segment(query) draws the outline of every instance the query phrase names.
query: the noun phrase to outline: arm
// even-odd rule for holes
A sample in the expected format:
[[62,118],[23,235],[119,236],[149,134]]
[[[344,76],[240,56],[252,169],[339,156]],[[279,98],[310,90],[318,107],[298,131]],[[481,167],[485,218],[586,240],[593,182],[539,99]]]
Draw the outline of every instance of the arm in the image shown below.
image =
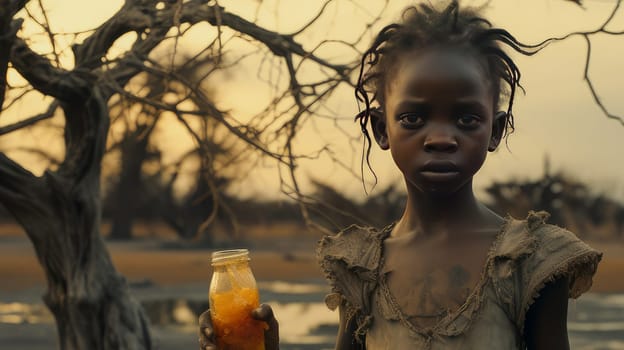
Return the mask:
[[531,306],[526,314],[524,338],[528,350],[540,350],[544,349],[553,350],[569,350],[569,345],[567,331],[567,312],[569,292],[569,281],[567,276],[563,276],[545,285],[543,289],[540,291],[540,295]]
[[357,343],[354,336],[357,326],[354,318],[348,319],[347,316],[347,308],[343,301],[340,305],[338,309],[339,313],[339,326],[336,343],[335,350],[365,350],[365,346]]

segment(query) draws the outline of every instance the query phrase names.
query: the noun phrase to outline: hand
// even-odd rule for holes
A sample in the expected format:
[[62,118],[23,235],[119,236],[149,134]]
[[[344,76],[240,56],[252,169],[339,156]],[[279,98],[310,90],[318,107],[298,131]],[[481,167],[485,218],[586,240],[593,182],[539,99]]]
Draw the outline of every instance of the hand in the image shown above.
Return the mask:
[[214,333],[212,325],[210,313],[210,308],[200,315],[199,320],[199,340],[200,350],[216,350],[217,348],[214,341]]
[[[279,326],[271,307],[266,304],[261,304],[260,306],[252,311],[251,315],[254,319],[265,322],[268,326],[268,329],[264,331],[265,350],[279,350]],[[207,310],[199,316],[199,338],[200,350],[218,350],[214,338],[214,332],[211,321],[210,310]]]

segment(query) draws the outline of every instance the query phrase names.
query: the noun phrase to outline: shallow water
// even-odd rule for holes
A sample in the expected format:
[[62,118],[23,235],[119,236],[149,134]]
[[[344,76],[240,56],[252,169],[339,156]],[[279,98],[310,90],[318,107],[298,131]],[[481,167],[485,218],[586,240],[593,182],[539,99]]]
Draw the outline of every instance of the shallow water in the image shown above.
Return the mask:
[[624,294],[605,294],[587,293],[577,300],[571,301],[569,305],[568,330],[572,349],[591,350],[616,349],[620,350],[624,349]]
[[[323,283],[304,283],[300,284],[280,282],[260,283],[261,299],[271,305],[279,319],[282,344],[284,350],[332,349],[337,327],[337,314],[327,310],[322,300],[327,291]],[[207,289],[202,285],[190,286],[166,287],[151,286],[134,290],[133,294],[142,302],[153,324],[152,328],[156,349],[197,349],[196,324],[197,314],[207,307],[206,297]],[[624,294],[602,294],[588,293],[576,301],[570,301],[568,327],[572,349],[589,350],[607,350],[624,349]],[[3,349],[40,350],[53,348],[56,343],[54,321],[44,305],[37,298],[21,296],[0,302],[0,343]]]

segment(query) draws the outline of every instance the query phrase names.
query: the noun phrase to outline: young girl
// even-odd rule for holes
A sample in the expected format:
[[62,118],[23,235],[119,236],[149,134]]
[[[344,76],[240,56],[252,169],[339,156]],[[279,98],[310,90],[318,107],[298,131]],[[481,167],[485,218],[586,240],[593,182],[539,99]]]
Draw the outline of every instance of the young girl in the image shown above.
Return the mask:
[[[319,243],[318,258],[334,292],[326,297],[328,308],[338,309],[340,318],[336,349],[569,349],[566,322],[568,297],[575,298],[589,289],[601,255],[566,230],[546,223],[548,214],[531,212],[525,221],[501,217],[484,206],[474,197],[472,178],[482,165],[488,152],[494,151],[514,124],[512,109],[515,90],[519,85],[520,72],[513,61],[502,49],[503,45],[525,54],[531,54],[540,48],[521,44],[505,30],[494,28],[473,9],[460,9],[455,0],[442,9],[429,5],[407,8],[401,22],[384,28],[364,56],[356,93],[366,108],[357,118],[369,143],[369,126],[378,145],[389,152],[405,179],[407,202],[401,219],[381,230],[352,226],[334,236],[326,237]],[[267,349],[277,349],[277,327],[270,308],[264,304],[253,316],[271,324],[267,334]],[[205,313],[200,320],[202,349],[212,349],[210,319]]]

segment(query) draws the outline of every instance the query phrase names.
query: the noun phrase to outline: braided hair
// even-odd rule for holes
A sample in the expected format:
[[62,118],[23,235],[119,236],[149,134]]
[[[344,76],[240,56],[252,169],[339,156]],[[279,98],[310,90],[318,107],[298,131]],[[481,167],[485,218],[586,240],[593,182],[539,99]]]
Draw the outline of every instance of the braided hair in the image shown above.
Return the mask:
[[372,143],[367,126],[372,115],[382,117],[387,83],[396,72],[397,63],[401,55],[407,52],[424,49],[434,46],[444,46],[464,49],[482,64],[494,98],[494,107],[498,109],[502,97],[507,97],[507,122],[503,135],[506,136],[514,130],[514,120],[512,109],[517,86],[522,89],[520,82],[520,70],[511,58],[502,48],[502,44],[524,55],[532,55],[539,51],[546,44],[528,45],[520,43],[514,36],[504,29],[492,27],[491,22],[479,16],[479,10],[472,8],[460,8],[457,0],[453,0],[445,8],[439,9],[427,3],[405,8],[400,22],[388,25],[379,32],[372,44],[365,52],[361,60],[360,71],[355,90],[356,99],[364,104],[364,109],[355,117],[365,137],[366,151],[366,161],[372,172],[369,157]]

